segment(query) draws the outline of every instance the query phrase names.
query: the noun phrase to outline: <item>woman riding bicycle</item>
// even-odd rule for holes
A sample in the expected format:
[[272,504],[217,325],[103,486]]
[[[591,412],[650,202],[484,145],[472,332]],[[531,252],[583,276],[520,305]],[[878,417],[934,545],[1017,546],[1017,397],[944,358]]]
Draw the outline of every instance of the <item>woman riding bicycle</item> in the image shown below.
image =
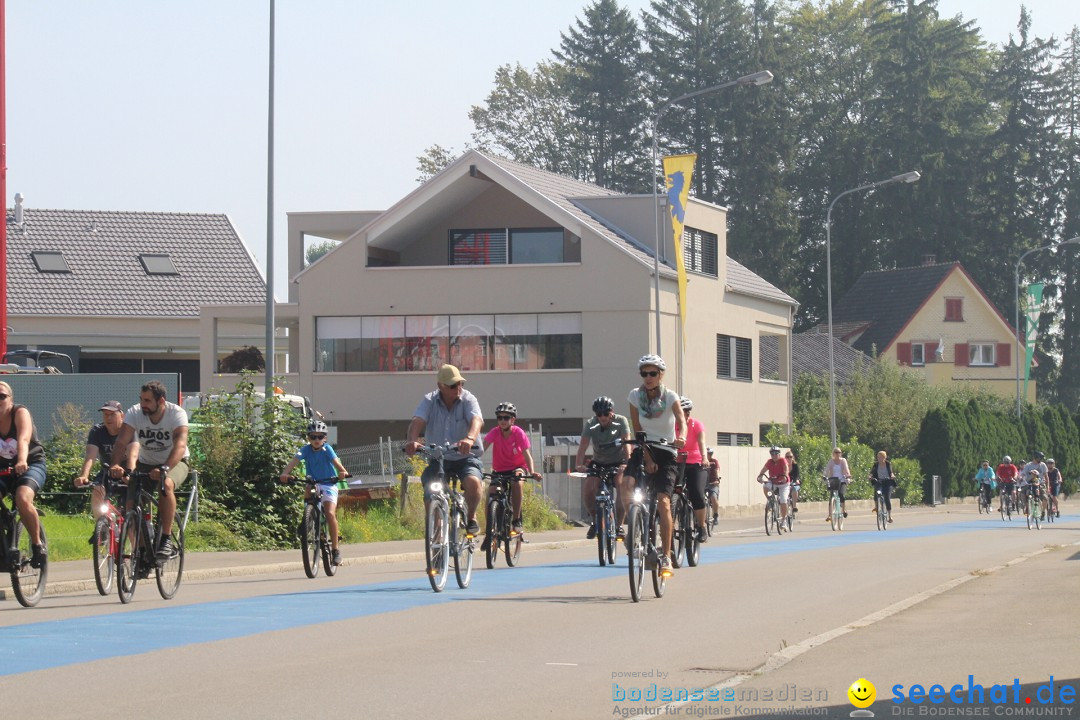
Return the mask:
[[891,509],[891,497],[892,489],[896,483],[895,477],[885,451],[878,451],[876,455],[876,461],[870,470],[869,479],[875,489],[875,502],[874,513],[878,513],[877,500],[877,493],[880,491],[888,517],[888,522],[892,524]]
[[684,412],[687,428],[685,449],[687,453],[685,464],[684,478],[691,505],[694,510],[697,540],[702,543],[707,542],[708,534],[706,527],[706,503],[705,488],[707,471],[705,463],[706,451],[704,438],[705,432],[704,425],[698,420],[690,416],[693,406],[692,401],[687,396],[680,399],[680,405]]
[[789,450],[785,455],[785,459],[788,465],[791,485],[791,510],[794,514],[798,512],[797,504],[801,487],[801,478],[799,466],[792,451]]
[[8,477],[0,477],[0,491],[11,496],[31,541],[32,548],[31,567],[40,569],[47,561],[47,549],[41,538],[39,517],[34,502],[35,496],[41,492],[46,480],[46,467],[43,447],[38,438],[30,411],[25,406],[14,404],[12,387],[5,382],[0,382],[0,467],[8,468],[12,473]]
[[[843,456],[840,448],[833,448],[831,459],[827,462],[823,473],[828,485],[829,492],[837,491],[841,502],[841,509],[843,517],[847,517],[844,489],[846,485],[850,480],[851,476],[847,461]],[[824,521],[829,522],[832,518],[827,515]]]
[[977,484],[977,490],[982,497],[988,509],[991,503],[993,486],[995,481],[995,473],[988,460],[983,460],[980,467],[977,471],[974,478]]
[[[635,433],[644,433],[647,441],[669,442],[677,448],[683,448],[686,438],[686,422],[679,395],[662,384],[666,364],[663,359],[653,354],[646,354],[638,362],[642,384],[629,392],[628,399],[631,423]],[[634,475],[631,469],[643,464],[647,480],[656,495],[663,551],[659,561],[661,575],[668,577],[672,576],[671,555],[673,529],[671,511],[671,495],[677,475],[677,459],[675,453],[657,448],[638,446],[633,452],[627,474]]]
[[[542,475],[535,471],[533,459],[530,450],[531,445],[528,436],[516,423],[516,406],[512,403],[505,402],[498,404],[495,411],[497,426],[484,435],[484,446],[493,448],[492,470],[496,473],[502,475],[512,474],[511,501],[513,511],[512,532],[515,535],[523,533],[523,524],[521,512],[522,498],[522,486],[521,482],[526,474],[536,479],[541,479]],[[492,539],[486,536],[481,549],[486,551]],[[489,492],[494,495],[494,482]]]

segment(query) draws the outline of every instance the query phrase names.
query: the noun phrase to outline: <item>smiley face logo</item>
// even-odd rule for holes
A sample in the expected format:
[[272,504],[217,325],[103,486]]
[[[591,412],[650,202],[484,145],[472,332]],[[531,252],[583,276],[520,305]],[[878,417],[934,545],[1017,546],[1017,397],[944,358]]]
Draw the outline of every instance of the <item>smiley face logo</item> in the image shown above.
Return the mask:
[[874,701],[876,697],[876,689],[874,685],[864,678],[860,678],[851,685],[848,689],[848,697],[850,702],[857,708],[864,709],[870,706]]

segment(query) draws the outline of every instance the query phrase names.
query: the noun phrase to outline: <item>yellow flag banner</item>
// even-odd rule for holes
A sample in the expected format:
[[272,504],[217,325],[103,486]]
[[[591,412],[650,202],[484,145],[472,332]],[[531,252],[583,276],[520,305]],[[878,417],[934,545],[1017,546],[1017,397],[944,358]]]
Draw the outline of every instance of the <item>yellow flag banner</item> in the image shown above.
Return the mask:
[[687,284],[682,237],[687,204],[696,154],[686,154],[663,157],[663,166],[667,204],[671,220],[674,241],[673,245],[678,276],[680,328],[685,348],[686,289]]

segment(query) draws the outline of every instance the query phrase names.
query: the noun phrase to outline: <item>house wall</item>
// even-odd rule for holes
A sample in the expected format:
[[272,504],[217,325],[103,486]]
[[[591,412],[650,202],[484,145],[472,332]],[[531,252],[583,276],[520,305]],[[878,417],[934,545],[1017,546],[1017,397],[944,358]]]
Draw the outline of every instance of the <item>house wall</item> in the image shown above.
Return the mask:
[[[913,366],[914,370],[922,373],[929,383],[936,386],[945,386],[960,383],[974,384],[1004,397],[1016,398],[1015,365],[1019,349],[1011,329],[978,289],[963,272],[957,269],[952,271],[939,288],[915,315],[897,339],[880,357],[897,361],[897,343],[923,343],[927,345],[925,367]],[[986,342],[1010,344],[1009,363],[992,367],[956,365],[956,344]],[[945,321],[945,298],[963,298],[963,321]],[[940,362],[935,360],[934,351],[940,340],[944,340],[944,355]],[[1035,402],[1036,384],[1033,379],[1028,386],[1028,401]]]

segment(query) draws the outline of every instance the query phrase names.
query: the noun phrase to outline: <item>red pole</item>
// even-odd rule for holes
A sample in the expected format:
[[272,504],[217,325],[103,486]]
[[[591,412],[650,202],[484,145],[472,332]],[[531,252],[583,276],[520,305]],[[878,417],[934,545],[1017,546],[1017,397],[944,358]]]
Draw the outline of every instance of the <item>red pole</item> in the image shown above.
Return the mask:
[[0,0],[0,207],[3,211],[3,222],[0,222],[0,361],[7,352],[8,339],[7,294],[7,251],[6,158],[6,17],[5,0]]

